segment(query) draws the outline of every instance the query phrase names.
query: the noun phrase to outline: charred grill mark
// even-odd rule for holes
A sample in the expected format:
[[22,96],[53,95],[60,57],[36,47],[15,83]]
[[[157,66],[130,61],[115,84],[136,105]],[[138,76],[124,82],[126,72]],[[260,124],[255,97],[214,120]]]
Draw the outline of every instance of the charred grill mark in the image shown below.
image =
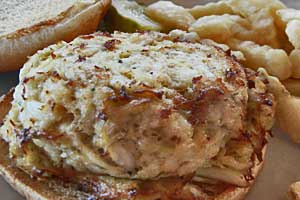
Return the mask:
[[116,49],[116,45],[120,44],[121,42],[122,41],[115,39],[111,39],[113,40],[109,40],[104,43],[104,46],[107,50],[112,51]]

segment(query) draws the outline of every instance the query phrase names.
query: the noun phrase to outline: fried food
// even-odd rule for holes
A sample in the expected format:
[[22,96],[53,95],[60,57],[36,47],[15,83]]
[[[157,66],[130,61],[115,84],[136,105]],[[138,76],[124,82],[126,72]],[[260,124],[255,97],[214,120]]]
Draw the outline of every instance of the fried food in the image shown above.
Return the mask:
[[196,32],[199,36],[200,38],[205,39],[211,39],[217,42],[222,43],[223,43],[230,38],[236,34],[241,32],[246,29],[245,27],[249,26],[249,25],[248,21],[244,19],[237,15],[230,15],[226,14],[224,15],[215,15],[207,16],[199,18],[196,22],[191,25],[189,29],[190,32]]
[[277,77],[281,80],[284,80],[290,77],[292,73],[292,65],[287,54],[284,50],[280,49],[273,49],[270,47],[265,45],[263,46],[258,45],[253,42],[249,41],[243,41],[232,39],[227,43],[232,49],[240,51],[244,54],[246,61],[242,63],[248,67],[256,70],[261,67],[263,67],[272,75]]
[[300,20],[292,20],[288,22],[286,29],[286,33],[288,37],[288,38],[291,43],[296,49],[300,49]]
[[290,53],[289,57],[292,64],[292,77],[296,79],[300,79],[300,49],[295,49]]
[[295,182],[297,183],[293,183],[290,187],[288,192],[288,196],[289,200],[300,200],[300,182]]
[[203,5],[197,5],[190,9],[189,10],[190,13],[197,19],[201,17],[207,16],[214,15],[234,14],[232,7],[226,2],[222,1],[218,1],[220,2],[214,2]]
[[152,4],[148,6],[145,10],[146,15],[147,15],[151,18],[165,27],[165,29],[170,30],[175,29],[188,30],[189,26],[195,21],[194,17],[184,8],[180,6],[176,5],[170,1],[159,1],[157,2]]
[[292,95],[300,97],[300,80],[298,79],[288,79],[284,81],[282,81],[282,83],[285,87]]

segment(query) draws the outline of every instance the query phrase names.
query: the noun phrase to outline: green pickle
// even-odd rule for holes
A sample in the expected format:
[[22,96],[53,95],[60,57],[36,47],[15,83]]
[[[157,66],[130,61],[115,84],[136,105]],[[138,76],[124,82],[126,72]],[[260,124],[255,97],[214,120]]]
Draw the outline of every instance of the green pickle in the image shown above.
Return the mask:
[[162,30],[162,26],[149,18],[144,13],[144,6],[140,5],[134,1],[122,0],[112,0],[112,6],[109,10],[100,29],[100,30],[105,31],[112,32],[116,30],[124,32],[131,32],[147,30],[160,31]]

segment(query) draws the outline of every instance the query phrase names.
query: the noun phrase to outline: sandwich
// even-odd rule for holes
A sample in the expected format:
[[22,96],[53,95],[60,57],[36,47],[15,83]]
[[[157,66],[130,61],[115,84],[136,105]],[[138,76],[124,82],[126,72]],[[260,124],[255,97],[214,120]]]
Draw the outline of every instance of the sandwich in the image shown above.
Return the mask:
[[9,71],[20,69],[27,59],[27,57],[33,55],[36,51],[62,40],[66,41],[70,41],[80,35],[94,32],[97,28],[101,19],[104,15],[106,11],[110,6],[111,0],[66,0],[62,1],[58,0],[45,0],[41,1],[37,0],[26,1],[22,0],[11,0],[9,1],[0,1],[0,8],[1,13],[0,22],[0,72]]
[[167,34],[151,32],[128,33],[116,32],[111,34],[102,32],[81,36],[69,43],[61,42],[39,51],[29,59],[20,72],[19,84],[1,100],[0,107],[2,122],[0,129],[1,147],[0,173],[14,188],[28,199],[86,199],[91,200],[95,199],[186,200],[196,199],[211,200],[234,200],[243,199],[253,183],[262,165],[268,136],[272,127],[276,102],[267,88],[268,80],[265,74],[255,72],[242,66],[232,54],[230,50],[225,51],[221,48],[206,41],[195,42],[191,33],[181,32],[180,37],[173,33]]

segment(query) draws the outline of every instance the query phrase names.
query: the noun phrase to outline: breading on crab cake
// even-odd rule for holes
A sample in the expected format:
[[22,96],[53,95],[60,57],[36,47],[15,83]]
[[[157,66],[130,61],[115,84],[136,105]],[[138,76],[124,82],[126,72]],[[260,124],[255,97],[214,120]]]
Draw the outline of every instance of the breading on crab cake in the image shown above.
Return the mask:
[[[62,42],[40,51],[29,59],[20,72],[20,82],[14,92],[11,108],[6,116],[0,129],[0,135],[4,141],[2,145],[9,150],[6,162],[13,163],[13,167],[30,181],[30,177],[41,184],[41,188],[30,186],[36,193],[49,199],[63,196],[66,199],[82,199],[92,197],[96,199],[237,199],[243,197],[257,174],[263,160],[266,137],[272,126],[275,106],[274,96],[267,91],[268,82],[265,76],[243,68],[231,54],[230,50],[225,52],[219,47],[202,42],[195,42],[191,35],[183,32],[168,35],[155,32],[126,33],[116,32],[112,34],[98,32],[92,35],[81,36],[70,43]],[[39,190],[54,190],[50,197]],[[25,184],[19,181],[19,185]]]

